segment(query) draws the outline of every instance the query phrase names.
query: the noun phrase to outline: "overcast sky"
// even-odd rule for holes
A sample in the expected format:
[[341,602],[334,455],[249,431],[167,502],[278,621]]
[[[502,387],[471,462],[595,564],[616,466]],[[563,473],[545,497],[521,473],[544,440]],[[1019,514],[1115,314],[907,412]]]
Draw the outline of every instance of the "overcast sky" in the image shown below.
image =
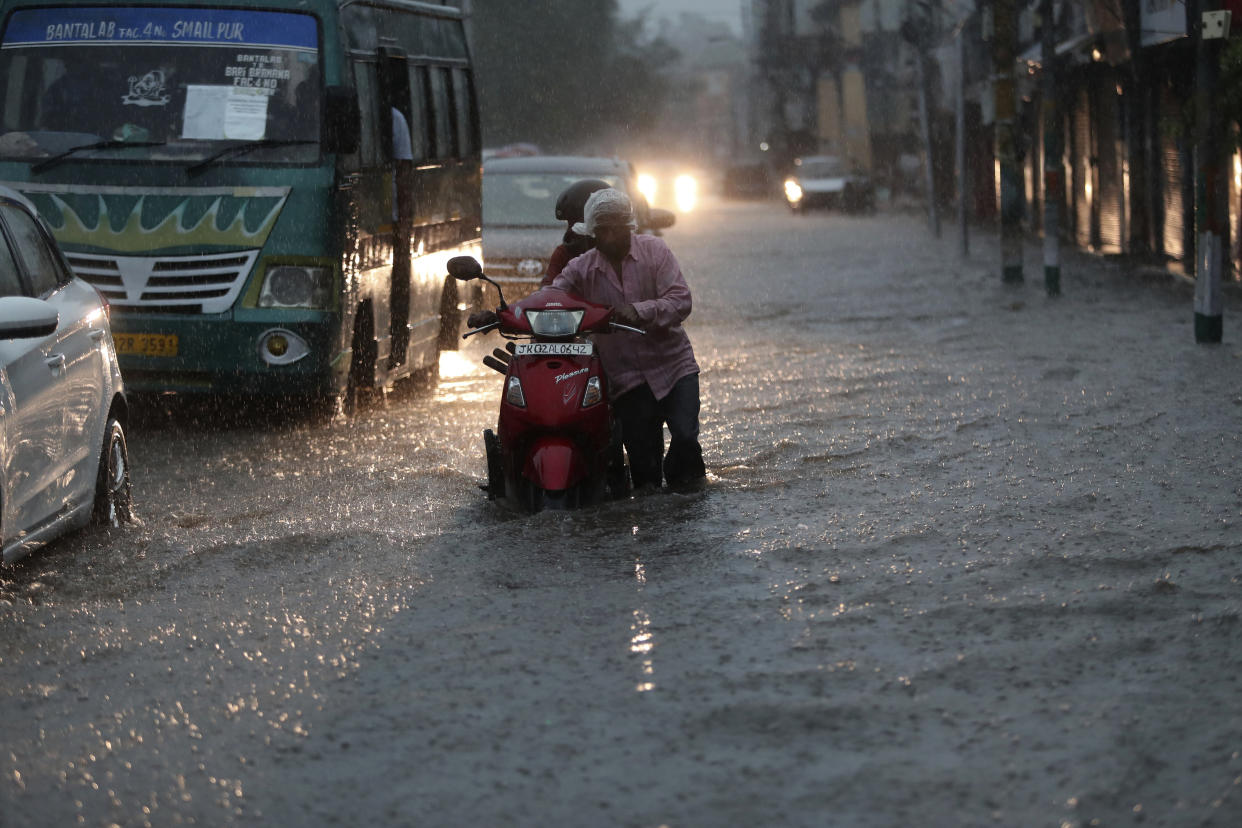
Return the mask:
[[713,20],[717,20],[728,24],[736,35],[740,36],[741,32],[740,0],[619,0],[619,6],[623,15],[629,17],[645,9],[650,9],[647,18],[657,20],[665,17],[675,20],[681,12],[694,12]]

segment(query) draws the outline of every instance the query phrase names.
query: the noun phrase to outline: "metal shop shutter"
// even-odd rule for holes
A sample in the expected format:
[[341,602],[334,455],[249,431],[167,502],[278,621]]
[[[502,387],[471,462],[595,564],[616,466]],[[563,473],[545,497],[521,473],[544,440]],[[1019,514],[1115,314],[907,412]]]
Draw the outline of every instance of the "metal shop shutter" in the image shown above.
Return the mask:
[[[1183,194],[1185,185],[1183,159],[1179,136],[1167,133],[1158,136],[1162,171],[1161,190],[1161,200],[1163,212],[1162,250],[1167,257],[1181,261],[1186,255],[1184,240],[1185,214]],[[1162,113],[1165,119],[1177,122],[1181,119],[1180,104],[1169,89],[1165,89],[1162,98]]]
[[1092,203],[1094,192],[1093,169],[1091,162],[1092,148],[1089,97],[1086,88],[1081,88],[1075,97],[1072,119],[1071,149],[1073,177],[1073,211],[1075,242],[1080,248],[1089,249],[1092,245]]
[[1104,75],[1095,85],[1096,93],[1094,127],[1097,190],[1095,199],[1098,227],[1098,247],[1101,252],[1118,253],[1123,250],[1125,231],[1125,218],[1123,168],[1126,149],[1121,139],[1121,105],[1115,80],[1109,75]]

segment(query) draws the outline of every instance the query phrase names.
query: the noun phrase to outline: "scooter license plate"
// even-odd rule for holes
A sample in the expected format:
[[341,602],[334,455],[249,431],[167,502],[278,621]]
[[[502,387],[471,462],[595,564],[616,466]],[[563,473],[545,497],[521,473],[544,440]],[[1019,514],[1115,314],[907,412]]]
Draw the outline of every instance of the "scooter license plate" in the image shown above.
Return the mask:
[[524,343],[516,345],[515,355],[520,356],[556,355],[569,356],[590,356],[593,352],[593,343],[588,342],[584,343]]

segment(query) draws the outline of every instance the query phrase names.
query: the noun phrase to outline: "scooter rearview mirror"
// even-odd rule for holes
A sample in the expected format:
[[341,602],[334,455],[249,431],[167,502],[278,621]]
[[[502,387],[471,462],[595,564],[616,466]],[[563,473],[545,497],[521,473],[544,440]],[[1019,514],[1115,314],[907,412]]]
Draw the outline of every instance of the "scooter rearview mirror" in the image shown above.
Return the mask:
[[447,269],[450,276],[461,281],[469,281],[483,277],[482,268],[478,261],[471,256],[456,256],[448,260]]

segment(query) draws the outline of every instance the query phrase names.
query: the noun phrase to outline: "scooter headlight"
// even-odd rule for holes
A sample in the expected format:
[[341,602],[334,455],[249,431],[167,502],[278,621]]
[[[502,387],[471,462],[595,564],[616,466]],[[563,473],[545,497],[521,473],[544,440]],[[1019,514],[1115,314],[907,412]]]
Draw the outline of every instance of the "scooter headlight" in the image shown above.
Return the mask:
[[591,376],[588,381],[584,393],[582,405],[583,408],[597,404],[603,400],[601,383],[599,376]]
[[543,310],[539,311],[527,310],[525,316],[534,334],[547,337],[558,337],[571,336],[577,333],[579,325],[584,315],[584,311],[578,310]]
[[506,402],[517,407],[525,408],[526,404],[521,384],[519,378],[515,376],[510,376],[508,380],[506,395]]

